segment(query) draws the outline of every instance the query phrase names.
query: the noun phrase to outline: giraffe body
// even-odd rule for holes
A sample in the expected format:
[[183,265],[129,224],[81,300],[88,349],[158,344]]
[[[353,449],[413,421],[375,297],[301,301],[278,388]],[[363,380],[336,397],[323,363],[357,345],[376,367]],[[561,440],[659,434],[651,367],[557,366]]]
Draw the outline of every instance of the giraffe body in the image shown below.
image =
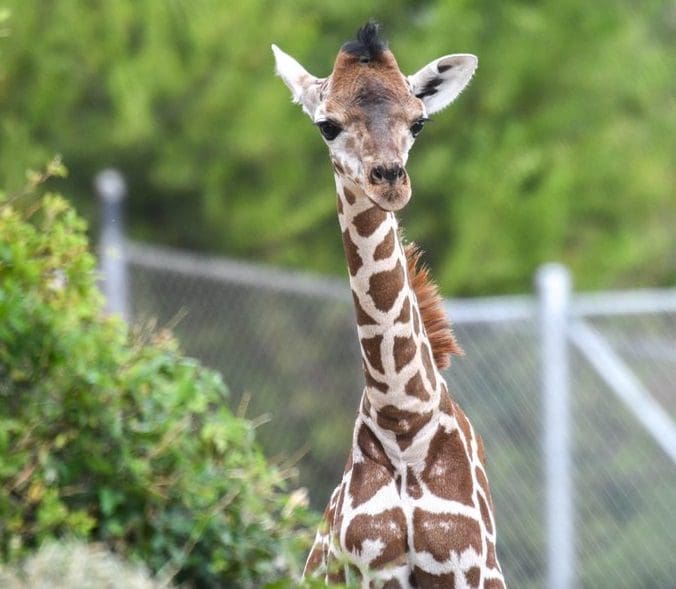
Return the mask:
[[483,445],[459,406],[451,399],[440,371],[448,365],[449,354],[461,352],[450,331],[435,286],[429,281],[426,270],[417,267],[418,254],[412,247],[403,245],[395,212],[408,202],[412,193],[405,167],[408,151],[428,114],[448,104],[435,94],[441,91],[452,100],[470,79],[477,59],[467,55],[441,57],[414,76],[405,79],[371,23],[360,30],[357,41],[345,45],[336,60],[332,77],[322,80],[312,77],[294,60],[275,48],[278,72],[319,127],[329,146],[336,180],[338,214],[355,308],[365,381],[350,452],[342,480],[332,495],[305,568],[305,575],[323,578],[328,582],[360,582],[362,587],[403,588],[505,588],[496,555],[493,507],[484,464]]

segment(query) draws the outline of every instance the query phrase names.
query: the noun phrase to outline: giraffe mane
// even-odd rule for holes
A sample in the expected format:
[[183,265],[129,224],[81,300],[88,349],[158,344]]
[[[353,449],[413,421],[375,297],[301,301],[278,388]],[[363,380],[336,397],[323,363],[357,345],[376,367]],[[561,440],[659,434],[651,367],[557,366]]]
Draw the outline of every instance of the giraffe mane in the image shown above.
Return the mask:
[[440,371],[450,366],[450,356],[464,354],[454,335],[437,285],[429,275],[429,267],[420,263],[423,251],[414,243],[410,243],[405,246],[405,254],[407,262],[409,282],[415,293],[417,299],[422,321],[430,343],[435,364]]
[[356,39],[344,43],[341,49],[345,52],[360,58],[360,61],[365,62],[378,59],[387,49],[387,42],[380,37],[380,24],[371,20],[357,31]]

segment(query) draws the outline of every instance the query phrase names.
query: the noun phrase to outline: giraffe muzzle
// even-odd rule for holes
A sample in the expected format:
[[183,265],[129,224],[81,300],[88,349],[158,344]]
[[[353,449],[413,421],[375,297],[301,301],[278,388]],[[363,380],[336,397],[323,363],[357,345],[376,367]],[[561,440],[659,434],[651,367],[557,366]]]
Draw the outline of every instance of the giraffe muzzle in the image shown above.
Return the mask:
[[370,199],[378,206],[382,209],[388,211],[397,211],[404,207],[410,199],[411,195],[411,188],[407,173],[404,167],[398,164],[384,165],[374,165],[367,174],[368,184],[366,192]]

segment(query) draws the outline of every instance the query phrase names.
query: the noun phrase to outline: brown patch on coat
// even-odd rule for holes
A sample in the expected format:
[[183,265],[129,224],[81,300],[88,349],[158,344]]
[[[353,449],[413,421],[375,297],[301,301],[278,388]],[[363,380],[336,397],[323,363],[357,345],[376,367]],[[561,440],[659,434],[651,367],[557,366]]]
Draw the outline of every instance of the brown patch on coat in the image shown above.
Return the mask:
[[335,504],[330,500],[324,511],[322,518],[318,527],[318,532],[319,536],[316,540],[306,561],[304,571],[304,575],[310,574],[326,563],[328,558],[327,549],[327,541],[326,537],[329,532],[331,523],[333,521],[335,513]]
[[444,382],[442,382],[442,391],[440,397],[440,410],[444,413],[450,416],[455,416],[453,402],[448,392]]
[[466,448],[468,453],[472,451],[471,444],[473,438],[472,429],[469,421],[464,412],[457,403],[453,402],[453,408],[455,417],[460,428],[466,441]]
[[305,566],[304,575],[311,575],[311,573],[321,567],[325,560],[325,553],[324,544],[318,542],[314,544],[306,562]]
[[343,522],[344,513],[343,512],[343,504],[345,496],[345,485],[341,485],[338,500],[336,504],[334,518],[332,522],[334,529],[339,530],[341,529]]
[[471,547],[480,555],[482,551],[482,537],[480,525],[476,520],[460,514],[438,513],[430,513],[416,507],[413,513],[414,547],[417,552],[428,551],[437,562],[444,562],[450,557],[451,551],[460,554]]
[[335,489],[329,502],[329,503],[325,509],[322,519],[318,527],[318,533],[325,537],[329,533],[331,524],[334,518],[335,512],[335,501],[333,500],[335,495],[339,490]]
[[421,486],[419,480],[410,466],[407,469],[407,476],[406,485],[407,495],[415,499],[420,499],[423,494]]
[[477,442],[477,446],[478,454],[480,460],[482,464],[486,465],[486,460],[485,449],[483,440],[482,436],[477,434],[476,438]]
[[425,369],[426,375],[433,389],[436,389],[436,378],[434,368],[430,351],[429,347],[426,343],[421,346],[421,353],[422,363]]
[[423,587],[426,589],[451,589],[455,588],[455,576],[453,572],[438,574],[429,573],[417,566],[414,569],[413,573],[416,583],[415,587]]
[[398,260],[396,264],[392,270],[375,273],[369,278],[369,289],[367,292],[371,297],[376,308],[381,311],[386,312],[390,311],[394,305],[404,285],[404,271],[401,264]]
[[[402,589],[400,582],[396,579],[389,579],[383,586],[382,584],[382,589]],[[369,587],[380,589],[381,586],[372,581]]]
[[405,252],[407,261],[409,282],[416,295],[424,327],[431,345],[434,361],[440,371],[450,366],[450,355],[462,355],[463,351],[455,339],[443,306],[443,300],[436,285],[429,276],[429,269],[425,266],[419,264],[422,253],[414,243],[406,245]]
[[364,462],[354,462],[349,487],[349,492],[352,498],[352,506],[356,507],[368,501],[383,487],[389,484],[392,480],[394,470],[380,442],[366,425],[362,424],[358,434],[357,443],[365,458]]
[[466,505],[473,505],[472,495],[473,489],[472,467],[468,458],[460,433],[457,429],[447,432],[443,427],[439,426],[430,443],[424,469],[421,477],[432,493],[439,497],[460,502]]
[[389,258],[394,251],[395,247],[395,234],[394,229],[390,229],[390,230],[383,239],[383,241],[375,248],[374,255],[374,259],[375,261]]
[[426,390],[420,371],[417,371],[415,375],[409,379],[405,386],[404,390],[406,394],[417,398],[423,401],[427,401],[431,398],[429,392]]
[[364,540],[382,541],[383,546],[382,552],[368,563],[371,568],[381,568],[386,565],[399,564],[405,562],[407,545],[407,532],[406,519],[403,511],[399,506],[374,515],[360,514],[354,517],[348,526],[345,536],[345,549],[353,554],[357,555],[362,552]]
[[478,496],[479,506],[483,521],[485,526],[488,533],[492,535],[493,533],[493,526],[492,517],[483,496],[479,493]]
[[470,587],[478,589],[481,578],[481,569],[478,567],[472,567],[465,572],[465,576],[467,583]]
[[375,463],[383,465],[386,469],[392,473],[394,472],[394,468],[391,463],[389,458],[386,453],[382,444],[375,434],[366,424],[362,423],[357,434],[357,444],[361,451],[364,457]]
[[380,372],[384,372],[381,353],[381,345],[383,338],[380,334],[369,338],[361,338],[361,346],[367,359],[371,366]]
[[368,367],[364,361],[363,364],[363,368],[365,377],[366,385],[379,391],[382,393],[387,393],[389,389],[387,384],[376,379],[371,373]]
[[498,566],[497,561],[495,546],[494,542],[487,541],[487,545],[486,566],[490,569],[494,569]]
[[505,586],[503,581],[498,579],[489,579],[485,581],[484,585],[484,589],[505,589]]
[[404,451],[411,446],[412,442],[415,437],[415,433],[397,434],[396,439],[397,443],[401,451]]
[[362,326],[365,325],[373,325],[377,324],[376,320],[371,317],[363,308],[361,305],[358,297],[353,290],[352,293],[356,314],[356,318],[358,325]]
[[475,469],[475,474],[480,487],[487,499],[490,507],[491,511],[493,510],[493,504],[489,485],[488,480],[483,470],[477,467]]
[[399,372],[414,359],[417,349],[415,342],[412,336],[406,337],[394,336],[393,353],[395,365],[395,371]]
[[342,239],[349,272],[354,277],[363,264],[363,260],[359,254],[357,246],[353,241],[347,229],[342,234]]
[[411,307],[409,298],[407,296],[403,302],[399,316],[395,319],[395,323],[408,323],[410,320],[410,311]]
[[343,188],[343,192],[346,200],[349,205],[352,205],[356,202],[356,198],[354,194],[347,188]]
[[414,435],[431,419],[432,411],[421,413],[407,411],[392,405],[386,405],[378,411],[377,422],[381,428],[389,430],[396,434],[399,442],[399,436],[408,435]]
[[353,219],[353,224],[360,236],[364,237],[368,237],[374,233],[377,229],[386,219],[387,213],[378,207],[374,206],[358,214]]

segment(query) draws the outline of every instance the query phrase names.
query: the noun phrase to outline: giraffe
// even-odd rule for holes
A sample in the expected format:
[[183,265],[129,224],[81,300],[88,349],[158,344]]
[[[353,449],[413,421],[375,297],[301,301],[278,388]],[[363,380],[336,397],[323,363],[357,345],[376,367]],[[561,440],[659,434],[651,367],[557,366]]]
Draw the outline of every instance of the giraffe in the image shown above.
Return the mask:
[[413,243],[405,246],[395,213],[411,200],[411,183],[405,167],[409,151],[429,116],[450,104],[468,83],[477,67],[477,57],[466,54],[447,55],[433,61],[411,76],[404,77],[374,22],[369,22],[339,51],[331,76],[321,79],[310,74],[296,60],[273,45],[277,72],[318,128],[328,146],[336,184],[338,216],[354,304],[365,384],[354,427],[353,442],[342,479],[332,494],[305,567],[304,576],[322,579],[327,583],[359,583],[362,588],[505,588],[496,553],[496,536],[492,500],[486,473],[483,442],[450,394],[441,372],[450,364],[450,355],[463,353],[452,334],[437,288],[420,262],[421,253]]

